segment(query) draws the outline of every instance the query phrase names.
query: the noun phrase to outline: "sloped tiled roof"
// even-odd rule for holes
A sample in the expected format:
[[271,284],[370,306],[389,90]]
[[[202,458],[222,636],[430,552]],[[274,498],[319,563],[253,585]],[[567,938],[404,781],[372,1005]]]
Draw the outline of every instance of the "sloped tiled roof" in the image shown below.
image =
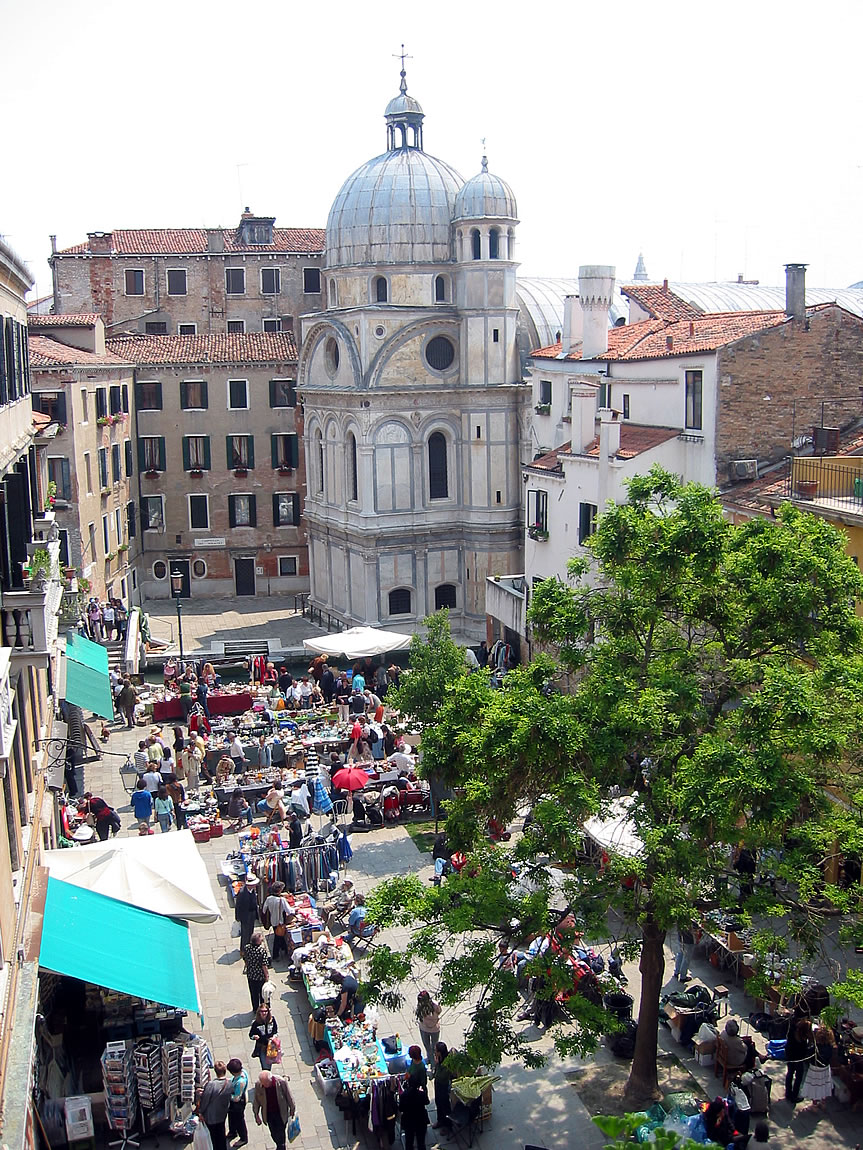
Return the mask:
[[703,313],[697,307],[677,295],[665,284],[639,284],[624,286],[620,289],[622,294],[639,305],[652,318],[673,321],[694,318]]
[[[616,454],[619,459],[630,459],[656,447],[669,440],[675,438],[682,433],[683,428],[673,428],[634,424],[624,421],[620,427],[620,447]],[[581,454],[598,457],[600,442],[598,435]]]
[[[203,228],[175,228],[143,229],[117,229],[111,232],[111,253],[96,252],[92,254],[133,255],[174,255],[207,253],[207,231]],[[324,248],[325,230],[317,228],[273,228],[273,244],[242,244],[238,242],[236,228],[222,229],[225,253],[284,252],[303,254],[321,254]],[[91,253],[90,240],[59,251],[60,255],[86,254]]]
[[99,367],[133,367],[134,363],[113,353],[114,349],[110,350],[108,354],[101,355],[73,347],[45,336],[37,335],[30,335],[28,341],[31,367],[38,369],[81,365]]
[[571,449],[571,442],[568,441],[554,449],[525,465],[528,468],[549,472],[557,472],[561,470],[560,455],[570,453]]
[[278,362],[283,364],[296,362],[298,355],[293,334],[288,332],[272,333],[220,334],[188,336],[159,336],[135,335],[112,338],[106,343],[112,353],[138,364],[232,364]]
[[28,327],[33,330],[44,328],[61,327],[92,327],[102,317],[97,313],[83,313],[79,314],[28,314]]
[[[788,318],[784,311],[763,312],[716,313],[674,322],[653,319],[609,329],[607,351],[596,357],[598,361],[626,361],[665,358],[714,350],[745,337],[787,322]],[[559,343],[531,352],[531,357],[541,359],[564,359],[568,361],[581,361],[581,348],[562,357],[562,347]]]

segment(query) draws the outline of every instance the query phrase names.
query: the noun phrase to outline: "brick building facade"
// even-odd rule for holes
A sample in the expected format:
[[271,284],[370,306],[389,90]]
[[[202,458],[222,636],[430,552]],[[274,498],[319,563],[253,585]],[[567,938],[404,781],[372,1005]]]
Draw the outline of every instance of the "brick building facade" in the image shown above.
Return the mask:
[[193,597],[278,594],[303,591],[308,585],[307,548],[301,518],[306,473],[301,451],[302,417],[296,390],[297,349],[291,334],[210,335],[193,338],[130,336],[107,341],[112,355],[136,363],[133,432],[139,503],[139,586],[143,598],[169,597],[171,569],[184,574],[184,593]]
[[58,251],[52,236],[51,265],[55,313],[99,312],[110,335],[130,331],[156,335],[204,335],[212,333],[294,332],[300,315],[322,309],[326,303],[322,272],[324,233],[320,228],[275,228],[273,218],[256,216],[247,210],[236,228],[122,229],[89,233],[86,242]]

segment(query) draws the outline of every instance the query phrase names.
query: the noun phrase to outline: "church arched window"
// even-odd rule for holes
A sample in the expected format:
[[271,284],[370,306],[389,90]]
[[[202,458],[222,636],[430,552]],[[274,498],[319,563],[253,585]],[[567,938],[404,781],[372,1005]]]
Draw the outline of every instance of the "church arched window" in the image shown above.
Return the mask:
[[328,305],[333,307],[338,305],[338,300],[336,284],[334,278],[329,278],[329,294]]
[[429,499],[448,499],[447,443],[445,436],[440,432],[434,432],[428,439],[429,487]]
[[358,476],[357,443],[355,435],[349,431],[347,445],[348,449],[347,453],[348,479],[347,487],[348,497],[348,501],[358,501]]
[[481,260],[481,237],[478,229],[474,228],[471,232],[472,254],[472,258],[475,260]]
[[435,279],[435,302],[446,302],[447,298],[447,284],[446,277],[442,275],[438,275]]
[[496,228],[491,228],[489,232],[489,259],[499,259],[500,235],[500,231]]
[[389,592],[389,615],[402,615],[411,613],[411,590],[407,588],[398,588]]
[[435,588],[435,611],[445,608],[455,609],[456,605],[456,589],[454,585],[450,584],[443,584]]
[[316,484],[318,494],[323,495],[324,491],[324,452],[322,432],[319,428],[315,433],[315,437],[317,468]]
[[375,280],[375,300],[379,303],[384,303],[388,302],[388,284],[386,278],[382,276],[378,276]]

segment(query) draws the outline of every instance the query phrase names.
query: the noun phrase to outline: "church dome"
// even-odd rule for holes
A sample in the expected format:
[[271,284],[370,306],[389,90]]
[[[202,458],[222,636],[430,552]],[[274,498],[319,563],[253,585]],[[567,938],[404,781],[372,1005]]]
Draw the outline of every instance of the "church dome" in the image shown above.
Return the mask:
[[482,158],[482,171],[464,183],[456,198],[453,220],[487,218],[517,220],[517,207],[514,195],[508,184],[498,176],[488,172],[486,156]]

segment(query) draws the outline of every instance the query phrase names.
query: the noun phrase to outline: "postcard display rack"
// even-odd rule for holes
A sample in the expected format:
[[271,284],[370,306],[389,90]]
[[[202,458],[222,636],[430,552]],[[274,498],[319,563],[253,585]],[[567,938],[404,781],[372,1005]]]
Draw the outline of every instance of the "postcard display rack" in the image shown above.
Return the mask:
[[197,1091],[209,1082],[213,1059],[208,1045],[202,1037],[197,1036],[185,1043],[152,1037],[108,1043],[102,1058],[108,1124],[111,1130],[121,1132],[120,1140],[110,1145],[138,1145],[129,1135],[137,1126],[139,1105],[141,1112],[141,1127],[145,1133],[162,1121],[174,1120],[178,1099],[181,1104],[194,1102]]

